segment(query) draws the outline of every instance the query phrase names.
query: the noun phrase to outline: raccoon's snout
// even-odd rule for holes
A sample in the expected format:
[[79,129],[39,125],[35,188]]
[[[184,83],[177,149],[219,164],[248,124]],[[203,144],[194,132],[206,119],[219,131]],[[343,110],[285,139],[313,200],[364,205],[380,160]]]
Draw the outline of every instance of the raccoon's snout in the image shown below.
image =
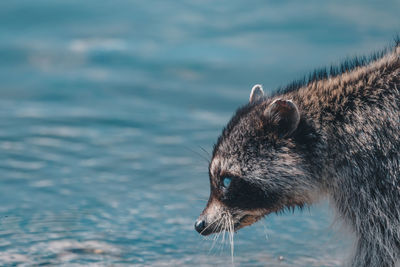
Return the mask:
[[206,221],[203,219],[201,218],[196,221],[194,226],[195,226],[196,231],[200,233],[201,234],[203,234],[203,232],[207,226],[206,225]]
[[200,234],[204,236],[206,236],[220,231],[224,229],[222,229],[221,217],[214,218],[209,216],[210,215],[202,214],[197,220],[194,225],[195,230]]

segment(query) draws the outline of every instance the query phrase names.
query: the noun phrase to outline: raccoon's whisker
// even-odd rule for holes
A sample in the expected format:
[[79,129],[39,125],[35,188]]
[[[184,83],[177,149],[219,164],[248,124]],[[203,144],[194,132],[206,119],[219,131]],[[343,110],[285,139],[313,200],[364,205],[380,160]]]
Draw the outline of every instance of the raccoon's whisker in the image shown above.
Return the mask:
[[211,252],[213,249],[215,245],[217,237],[218,237],[218,234],[215,234],[213,237],[213,241],[208,253],[212,253]]
[[263,226],[266,240],[270,239],[269,238],[268,233],[267,226],[265,222],[264,220],[263,222],[262,218],[260,221]]
[[223,232],[223,239],[221,243],[221,254],[223,252],[225,248],[226,242],[227,238],[226,240],[225,236],[227,233],[227,232],[225,229]]
[[221,232],[218,232],[218,233],[214,235],[214,239],[211,247],[209,251],[210,252],[214,249],[215,245],[216,245],[220,235],[221,235]]
[[234,265],[234,226],[233,219],[231,215],[229,215],[229,233],[231,249],[231,255],[232,265]]
[[194,153],[199,156],[199,157],[203,159],[209,164],[210,164],[210,160],[198,152],[186,146],[184,146],[184,148],[192,152],[193,153]]
[[228,219],[226,215],[224,213],[223,220],[223,228],[222,232],[223,232],[220,248],[220,253],[221,255],[225,246],[225,234],[227,233]]
[[205,198],[189,198],[190,201],[206,201],[209,199]]
[[202,147],[203,146],[198,145],[201,150],[205,152],[208,156],[209,157],[211,157],[211,155],[207,150]]
[[222,255],[223,247],[223,240],[225,235],[225,231],[221,231],[220,234],[221,238],[222,237],[218,245],[218,249],[215,251],[218,251],[218,254],[221,255]]
[[213,225],[216,221],[220,219],[220,217],[217,218],[206,226],[200,233],[201,234],[207,229],[211,226],[213,226]]
[[[221,233],[222,232],[218,232],[218,233],[214,235],[213,242],[211,247],[209,251],[210,252],[211,252],[215,245]],[[220,217],[218,217],[213,223],[218,220],[219,220],[217,224],[217,225],[214,226],[214,229],[218,229],[222,223],[222,218]]]
[[[227,231],[223,230],[221,244],[221,245],[223,251],[223,246],[225,242],[225,234],[226,232]],[[224,215],[223,219],[224,217],[223,221],[224,219],[224,224],[223,229],[226,229],[225,228],[226,224],[226,220]],[[220,249],[221,251],[221,248]]]

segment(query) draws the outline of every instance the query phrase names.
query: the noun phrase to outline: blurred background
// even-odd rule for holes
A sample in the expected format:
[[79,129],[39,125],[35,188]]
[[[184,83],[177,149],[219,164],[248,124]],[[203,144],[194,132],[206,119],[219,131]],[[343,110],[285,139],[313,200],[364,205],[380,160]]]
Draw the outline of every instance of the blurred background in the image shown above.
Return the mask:
[[[229,243],[213,242],[213,237],[205,239],[194,231],[193,223],[205,205],[209,194],[207,159],[222,128],[236,109],[247,102],[251,86],[260,82],[268,92],[304,76],[315,68],[338,63],[346,57],[371,53],[391,43],[400,28],[400,1],[321,1],[201,0],[107,1],[1,0],[0,8],[0,265],[12,266],[16,265],[121,266],[126,265],[151,266],[232,266]],[[334,213],[325,200],[308,210],[279,216],[272,215],[253,226],[242,230],[235,236],[234,264],[238,266],[341,266],[351,247],[351,239],[333,224]]]

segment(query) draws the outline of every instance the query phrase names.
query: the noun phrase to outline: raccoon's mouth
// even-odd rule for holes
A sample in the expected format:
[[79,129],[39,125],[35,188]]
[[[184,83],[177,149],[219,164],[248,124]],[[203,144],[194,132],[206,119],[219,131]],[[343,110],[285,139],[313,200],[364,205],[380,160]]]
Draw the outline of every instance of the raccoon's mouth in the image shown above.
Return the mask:
[[[237,222],[233,222],[232,228],[222,226],[220,221],[217,221],[210,225],[206,226],[203,230],[199,231],[200,234],[205,236],[223,231],[231,231],[235,232],[244,227],[252,225],[263,217],[263,215],[253,215],[248,214],[244,215],[239,219],[233,220]],[[222,221],[225,219],[221,219]]]

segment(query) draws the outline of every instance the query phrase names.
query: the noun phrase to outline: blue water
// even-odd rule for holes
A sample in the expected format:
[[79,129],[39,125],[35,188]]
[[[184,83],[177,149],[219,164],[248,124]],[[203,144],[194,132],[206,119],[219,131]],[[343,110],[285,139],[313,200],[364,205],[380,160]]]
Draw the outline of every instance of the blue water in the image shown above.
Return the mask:
[[[261,82],[268,91],[302,76],[314,68],[337,62],[347,56],[368,53],[387,45],[400,28],[400,1],[311,1],[306,2],[223,0],[219,1],[165,0],[153,1],[47,0],[23,1],[1,0],[0,8],[0,265],[15,265],[122,266],[127,265],[150,266],[232,266],[229,243],[216,242],[212,249],[212,237],[206,240],[194,231],[193,224],[208,199],[207,154],[202,148],[210,152],[222,128],[237,107],[246,103],[251,85]],[[351,247],[351,238],[335,229],[333,209],[323,200],[319,204],[303,212],[278,216],[272,215],[253,226],[239,231],[235,238],[235,266],[341,266]]]

